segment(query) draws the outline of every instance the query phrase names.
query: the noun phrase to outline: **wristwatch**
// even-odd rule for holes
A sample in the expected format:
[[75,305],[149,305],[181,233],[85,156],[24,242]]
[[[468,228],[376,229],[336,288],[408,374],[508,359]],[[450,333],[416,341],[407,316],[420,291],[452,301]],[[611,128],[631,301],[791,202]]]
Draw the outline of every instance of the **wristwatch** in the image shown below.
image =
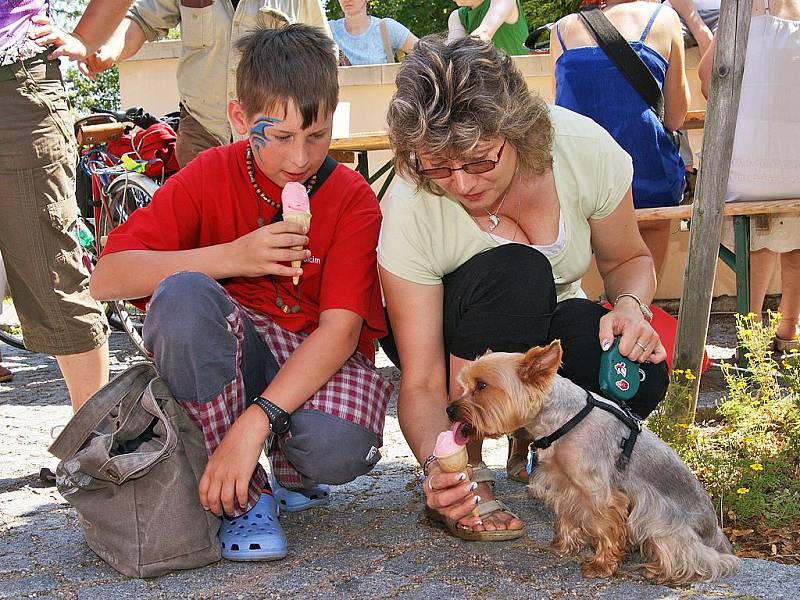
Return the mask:
[[617,296],[613,303],[613,306],[616,307],[617,302],[624,297],[629,297],[635,300],[638,304],[641,312],[645,319],[649,322],[651,322],[654,316],[652,311],[648,305],[642,302],[640,298],[636,295],[631,293],[622,293]]
[[269,400],[263,397],[259,396],[254,401],[266,414],[269,420],[272,432],[280,436],[285,434],[290,430],[291,424],[291,415],[287,412],[273,403]]

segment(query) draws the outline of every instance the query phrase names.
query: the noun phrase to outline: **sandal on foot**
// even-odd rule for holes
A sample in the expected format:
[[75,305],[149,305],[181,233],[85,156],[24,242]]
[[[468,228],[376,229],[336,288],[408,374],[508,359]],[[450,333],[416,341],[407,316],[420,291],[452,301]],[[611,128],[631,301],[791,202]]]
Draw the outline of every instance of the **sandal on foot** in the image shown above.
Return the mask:
[[263,492],[256,505],[245,514],[231,519],[223,516],[219,536],[223,558],[233,561],[264,561],[281,559],[287,555],[287,541],[278,519],[277,505],[271,494]]
[[[512,436],[508,436],[508,442],[509,444],[506,470],[507,472],[507,480],[525,484],[529,484],[528,465],[528,460],[529,444],[533,441],[529,434],[523,430],[519,430]],[[519,451],[519,445],[522,445],[522,452]]]
[[13,380],[14,374],[9,370],[1,365],[0,366],[0,383],[9,382]]
[[[426,505],[425,510],[426,514],[430,520],[445,527],[453,536],[468,541],[482,541],[486,542],[507,541],[517,539],[525,535],[525,528],[510,530],[476,531],[461,526],[456,522],[446,518]],[[506,505],[500,500],[491,500],[478,503],[476,506],[481,517],[500,511],[518,519],[517,515],[510,511]]]
[[[507,480],[525,484],[529,484],[529,477],[527,473],[527,458],[517,455],[510,456],[507,465]],[[522,473],[526,474],[523,477]]]
[[306,490],[291,490],[275,485],[273,492],[275,499],[278,503],[281,510],[288,512],[299,512],[314,507],[326,505],[330,502],[330,489],[328,485],[320,484]]
[[487,466],[482,460],[472,467],[472,476],[470,479],[471,482],[482,483],[487,483],[493,490],[495,483],[495,477],[493,471],[487,467]]
[[796,338],[788,340],[783,339],[777,336],[776,335],[773,344],[773,350],[777,352],[785,352],[795,350],[800,350],[800,338]]

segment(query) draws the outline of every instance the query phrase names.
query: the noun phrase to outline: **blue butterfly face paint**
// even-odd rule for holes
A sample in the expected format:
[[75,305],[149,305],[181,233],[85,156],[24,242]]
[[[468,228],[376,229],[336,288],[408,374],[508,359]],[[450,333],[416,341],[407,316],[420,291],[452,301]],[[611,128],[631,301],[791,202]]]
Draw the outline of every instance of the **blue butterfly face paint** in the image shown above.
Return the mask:
[[253,150],[257,155],[259,159],[263,160],[261,152],[266,146],[266,144],[272,140],[267,134],[267,130],[277,123],[281,123],[280,119],[269,117],[259,117],[254,123],[250,130],[250,139]]

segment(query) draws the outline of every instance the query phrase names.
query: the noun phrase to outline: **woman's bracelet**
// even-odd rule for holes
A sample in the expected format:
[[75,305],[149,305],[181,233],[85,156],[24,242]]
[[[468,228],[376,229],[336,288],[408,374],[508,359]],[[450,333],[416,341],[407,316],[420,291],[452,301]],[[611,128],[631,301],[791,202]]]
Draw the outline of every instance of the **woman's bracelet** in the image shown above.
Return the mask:
[[423,473],[426,478],[428,475],[428,470],[433,462],[437,460],[437,457],[433,454],[432,454],[427,457],[422,466]]

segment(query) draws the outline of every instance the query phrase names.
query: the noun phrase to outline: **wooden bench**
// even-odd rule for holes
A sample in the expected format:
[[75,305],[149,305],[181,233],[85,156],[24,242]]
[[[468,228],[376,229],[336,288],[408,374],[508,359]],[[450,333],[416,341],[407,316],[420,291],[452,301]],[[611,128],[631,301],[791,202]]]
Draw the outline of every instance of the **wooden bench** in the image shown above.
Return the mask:
[[[737,310],[740,314],[750,313],[750,217],[783,213],[800,214],[800,198],[791,199],[751,202],[730,202],[725,204],[723,214],[734,219],[734,250],[732,251],[720,243],[719,250],[719,258],[734,271],[736,280]],[[693,213],[693,204],[670,207],[635,209],[636,219],[641,222],[663,220],[690,220]]]

